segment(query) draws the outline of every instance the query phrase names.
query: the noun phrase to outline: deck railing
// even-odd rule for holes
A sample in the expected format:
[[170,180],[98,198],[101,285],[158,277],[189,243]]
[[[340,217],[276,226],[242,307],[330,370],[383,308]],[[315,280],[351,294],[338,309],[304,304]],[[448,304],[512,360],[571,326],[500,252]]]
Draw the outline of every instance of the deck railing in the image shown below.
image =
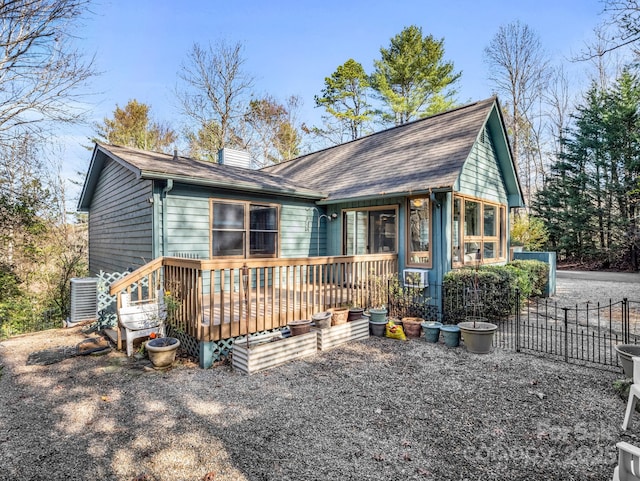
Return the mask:
[[170,257],[158,258],[111,285],[110,290],[112,295],[125,291],[131,292],[133,298],[141,301],[150,300],[155,290],[147,286],[163,288],[174,302],[175,308],[168,322],[175,328],[199,340],[210,341],[225,339],[284,326],[290,321],[310,318],[313,313],[340,306],[368,306],[379,297],[388,277],[397,274],[397,254],[381,254],[377,255],[235,260],[207,260]]

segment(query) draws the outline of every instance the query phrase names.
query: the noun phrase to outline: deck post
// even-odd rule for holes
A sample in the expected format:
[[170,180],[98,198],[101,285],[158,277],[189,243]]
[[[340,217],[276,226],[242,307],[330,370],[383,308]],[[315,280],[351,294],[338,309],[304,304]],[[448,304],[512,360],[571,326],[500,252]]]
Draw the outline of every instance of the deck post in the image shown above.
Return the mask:
[[201,340],[199,343],[199,364],[200,368],[205,369],[212,367],[214,360],[214,341],[205,341]]

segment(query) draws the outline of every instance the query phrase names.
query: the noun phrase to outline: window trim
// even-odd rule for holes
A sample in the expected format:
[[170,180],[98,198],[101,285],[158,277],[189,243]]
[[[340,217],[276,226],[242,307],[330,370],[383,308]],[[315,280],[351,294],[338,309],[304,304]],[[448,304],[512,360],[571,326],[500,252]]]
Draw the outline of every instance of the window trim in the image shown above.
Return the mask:
[[[453,269],[476,264],[476,260],[468,261],[465,262],[464,245],[468,242],[477,242],[481,246],[480,250],[482,254],[481,260],[481,264],[491,264],[505,261],[507,259],[506,254],[507,250],[506,245],[507,238],[506,227],[506,204],[466,195],[454,194],[452,199],[451,218],[451,227],[452,231],[451,240],[452,264]],[[479,215],[481,220],[480,231],[480,235],[474,236],[465,236],[465,201],[475,202],[480,204],[480,211]],[[485,204],[496,208],[495,224],[496,236],[484,236],[484,224]],[[459,247],[461,251],[458,262],[456,261],[453,254],[455,249],[454,242],[455,234],[453,231],[454,228],[455,202],[457,198],[461,201],[460,210],[460,219],[458,236],[460,243]],[[496,242],[495,257],[489,258],[484,258],[484,242]],[[502,256],[499,254],[502,246]]]
[[[407,267],[422,268],[432,268],[433,264],[433,206],[429,196],[427,195],[420,195],[407,198],[405,214],[405,263]],[[413,262],[411,260],[411,253],[413,252],[411,249],[411,221],[410,217],[411,201],[419,198],[424,199],[428,203],[429,217],[429,241],[428,239],[430,250],[428,251],[429,257],[429,262],[425,263]]]
[[[281,205],[268,202],[239,200],[230,198],[209,198],[209,259],[248,259],[271,258],[280,258],[280,236],[281,232],[280,219],[280,211]],[[244,232],[244,238],[243,255],[217,256],[213,257],[213,237],[214,203],[223,204],[240,204],[244,206],[244,229],[229,229],[229,231]],[[276,235],[276,247],[273,255],[251,255],[251,229],[250,218],[252,205],[271,207],[276,209],[276,227],[275,231]],[[258,230],[255,232],[270,232],[272,231]]]
[[[396,218],[395,227],[395,250],[393,251],[383,252],[386,254],[397,254],[399,247],[399,207],[396,203],[391,205],[360,207],[354,207],[341,209],[340,217],[341,221],[341,249],[342,255],[346,255],[346,241],[345,220],[345,216],[347,212],[366,212],[382,210],[393,210]],[[368,252],[360,255],[379,255],[379,252]],[[367,236],[369,236],[369,232],[367,232]]]

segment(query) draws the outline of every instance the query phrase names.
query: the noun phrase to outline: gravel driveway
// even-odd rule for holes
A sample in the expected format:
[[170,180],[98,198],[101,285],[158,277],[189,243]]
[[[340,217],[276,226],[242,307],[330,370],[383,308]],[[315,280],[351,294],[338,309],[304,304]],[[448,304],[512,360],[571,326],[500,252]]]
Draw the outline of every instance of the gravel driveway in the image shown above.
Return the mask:
[[615,442],[625,440],[640,446],[640,415],[628,433],[620,430],[625,404],[612,387],[619,374],[498,350],[483,356],[469,354],[463,347],[452,349],[418,340],[402,341],[378,338],[353,343],[258,375],[244,376],[223,365],[204,371],[185,360],[168,372],[149,372],[117,351],[101,357],[81,356],[46,366],[26,365],[29,352],[74,345],[86,337],[78,327],[19,337],[0,343],[0,439],[0,480],[330,480],[561,480],[610,479],[616,462]]

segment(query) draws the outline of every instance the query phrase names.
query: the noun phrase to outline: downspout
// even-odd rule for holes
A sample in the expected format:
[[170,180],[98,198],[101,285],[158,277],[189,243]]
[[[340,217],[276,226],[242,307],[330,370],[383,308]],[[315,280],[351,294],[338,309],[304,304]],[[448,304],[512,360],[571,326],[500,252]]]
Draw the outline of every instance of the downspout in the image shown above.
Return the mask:
[[167,221],[168,217],[167,206],[167,195],[173,188],[173,179],[167,179],[167,184],[162,190],[161,196],[162,202],[162,236],[163,234],[162,243],[162,255],[167,257],[167,236],[168,228]]

